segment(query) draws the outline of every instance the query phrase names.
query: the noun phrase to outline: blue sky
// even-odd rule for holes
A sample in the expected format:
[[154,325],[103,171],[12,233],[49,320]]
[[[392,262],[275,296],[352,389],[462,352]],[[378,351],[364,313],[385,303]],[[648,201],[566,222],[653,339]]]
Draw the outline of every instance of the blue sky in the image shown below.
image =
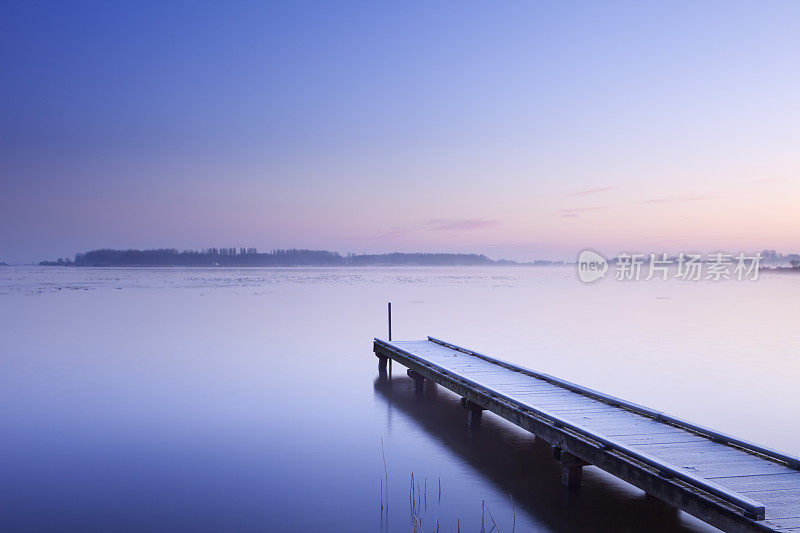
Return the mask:
[[571,257],[584,246],[614,251],[798,249],[800,176],[800,4],[788,2],[509,2],[373,3],[33,2],[11,1],[0,5],[0,260],[27,261],[63,256],[96,247],[295,246],[362,252],[435,250],[484,252],[499,258]]

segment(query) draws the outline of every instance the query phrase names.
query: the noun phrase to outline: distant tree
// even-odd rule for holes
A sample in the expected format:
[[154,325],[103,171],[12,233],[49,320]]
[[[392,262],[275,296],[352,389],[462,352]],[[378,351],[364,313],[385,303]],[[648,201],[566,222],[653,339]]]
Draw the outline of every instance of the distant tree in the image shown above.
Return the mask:
[[761,253],[762,261],[768,263],[773,263],[778,261],[782,256],[774,250],[763,250]]

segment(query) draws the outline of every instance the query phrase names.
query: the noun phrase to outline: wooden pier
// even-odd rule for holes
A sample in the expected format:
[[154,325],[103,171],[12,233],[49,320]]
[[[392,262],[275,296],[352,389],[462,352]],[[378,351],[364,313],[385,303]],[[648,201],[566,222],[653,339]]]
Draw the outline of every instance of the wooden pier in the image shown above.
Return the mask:
[[480,424],[482,411],[488,410],[525,429],[551,445],[554,457],[562,463],[562,484],[573,489],[579,488],[583,466],[594,465],[662,500],[725,531],[800,531],[800,459],[732,437],[602,393],[484,355],[431,337],[422,341],[394,341],[374,340],[374,351],[379,360],[379,371],[385,372],[389,359],[406,366],[415,390],[422,391],[426,381],[432,381],[460,395],[469,425]]

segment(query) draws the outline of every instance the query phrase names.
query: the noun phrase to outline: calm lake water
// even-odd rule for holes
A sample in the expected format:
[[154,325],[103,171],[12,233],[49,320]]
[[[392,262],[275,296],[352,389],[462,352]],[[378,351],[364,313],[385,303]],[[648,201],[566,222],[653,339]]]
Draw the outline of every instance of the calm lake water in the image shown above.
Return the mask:
[[[603,282],[590,286],[580,284],[569,268],[203,269],[96,269],[12,267],[0,269],[0,530],[7,531],[411,531],[409,490],[411,473],[428,492],[422,508],[422,528],[429,532],[438,519],[442,531],[480,531],[482,500],[502,531],[703,531],[711,528],[592,467],[585,468],[582,491],[569,496],[559,484],[560,469],[544,445],[494,415],[486,414],[481,432],[469,435],[458,397],[441,388],[428,388],[421,399],[414,396],[404,368],[395,364],[391,383],[379,382],[371,338],[386,335],[386,301],[392,301],[394,339],[419,339],[432,335],[785,451],[800,455],[800,426],[797,414],[800,377],[800,330],[797,326],[800,276],[769,274],[754,282]],[[380,508],[380,481],[384,474],[381,438],[388,472],[389,510]]]

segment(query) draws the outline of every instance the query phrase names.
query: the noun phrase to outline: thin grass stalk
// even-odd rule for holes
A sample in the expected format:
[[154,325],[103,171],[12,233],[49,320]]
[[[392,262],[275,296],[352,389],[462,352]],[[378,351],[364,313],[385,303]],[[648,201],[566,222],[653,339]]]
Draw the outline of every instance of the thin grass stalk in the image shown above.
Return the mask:
[[388,470],[386,464],[384,449],[384,444],[382,436],[381,439],[381,447],[382,457],[385,475],[386,493],[386,507],[388,511],[389,502],[388,497],[389,493],[388,484]]
[[500,529],[492,514],[489,509],[487,505],[484,504],[486,511],[488,514],[493,523],[493,527],[492,530],[496,528],[498,531],[498,533],[500,533]]
[[515,530],[516,518],[515,506],[513,498],[513,495],[510,494],[511,501],[512,505],[513,521],[512,532]]
[[412,471],[411,476],[411,485],[409,494],[410,498],[410,503],[412,511],[412,514],[414,511],[414,503],[416,499],[415,497],[414,490],[414,474]]

